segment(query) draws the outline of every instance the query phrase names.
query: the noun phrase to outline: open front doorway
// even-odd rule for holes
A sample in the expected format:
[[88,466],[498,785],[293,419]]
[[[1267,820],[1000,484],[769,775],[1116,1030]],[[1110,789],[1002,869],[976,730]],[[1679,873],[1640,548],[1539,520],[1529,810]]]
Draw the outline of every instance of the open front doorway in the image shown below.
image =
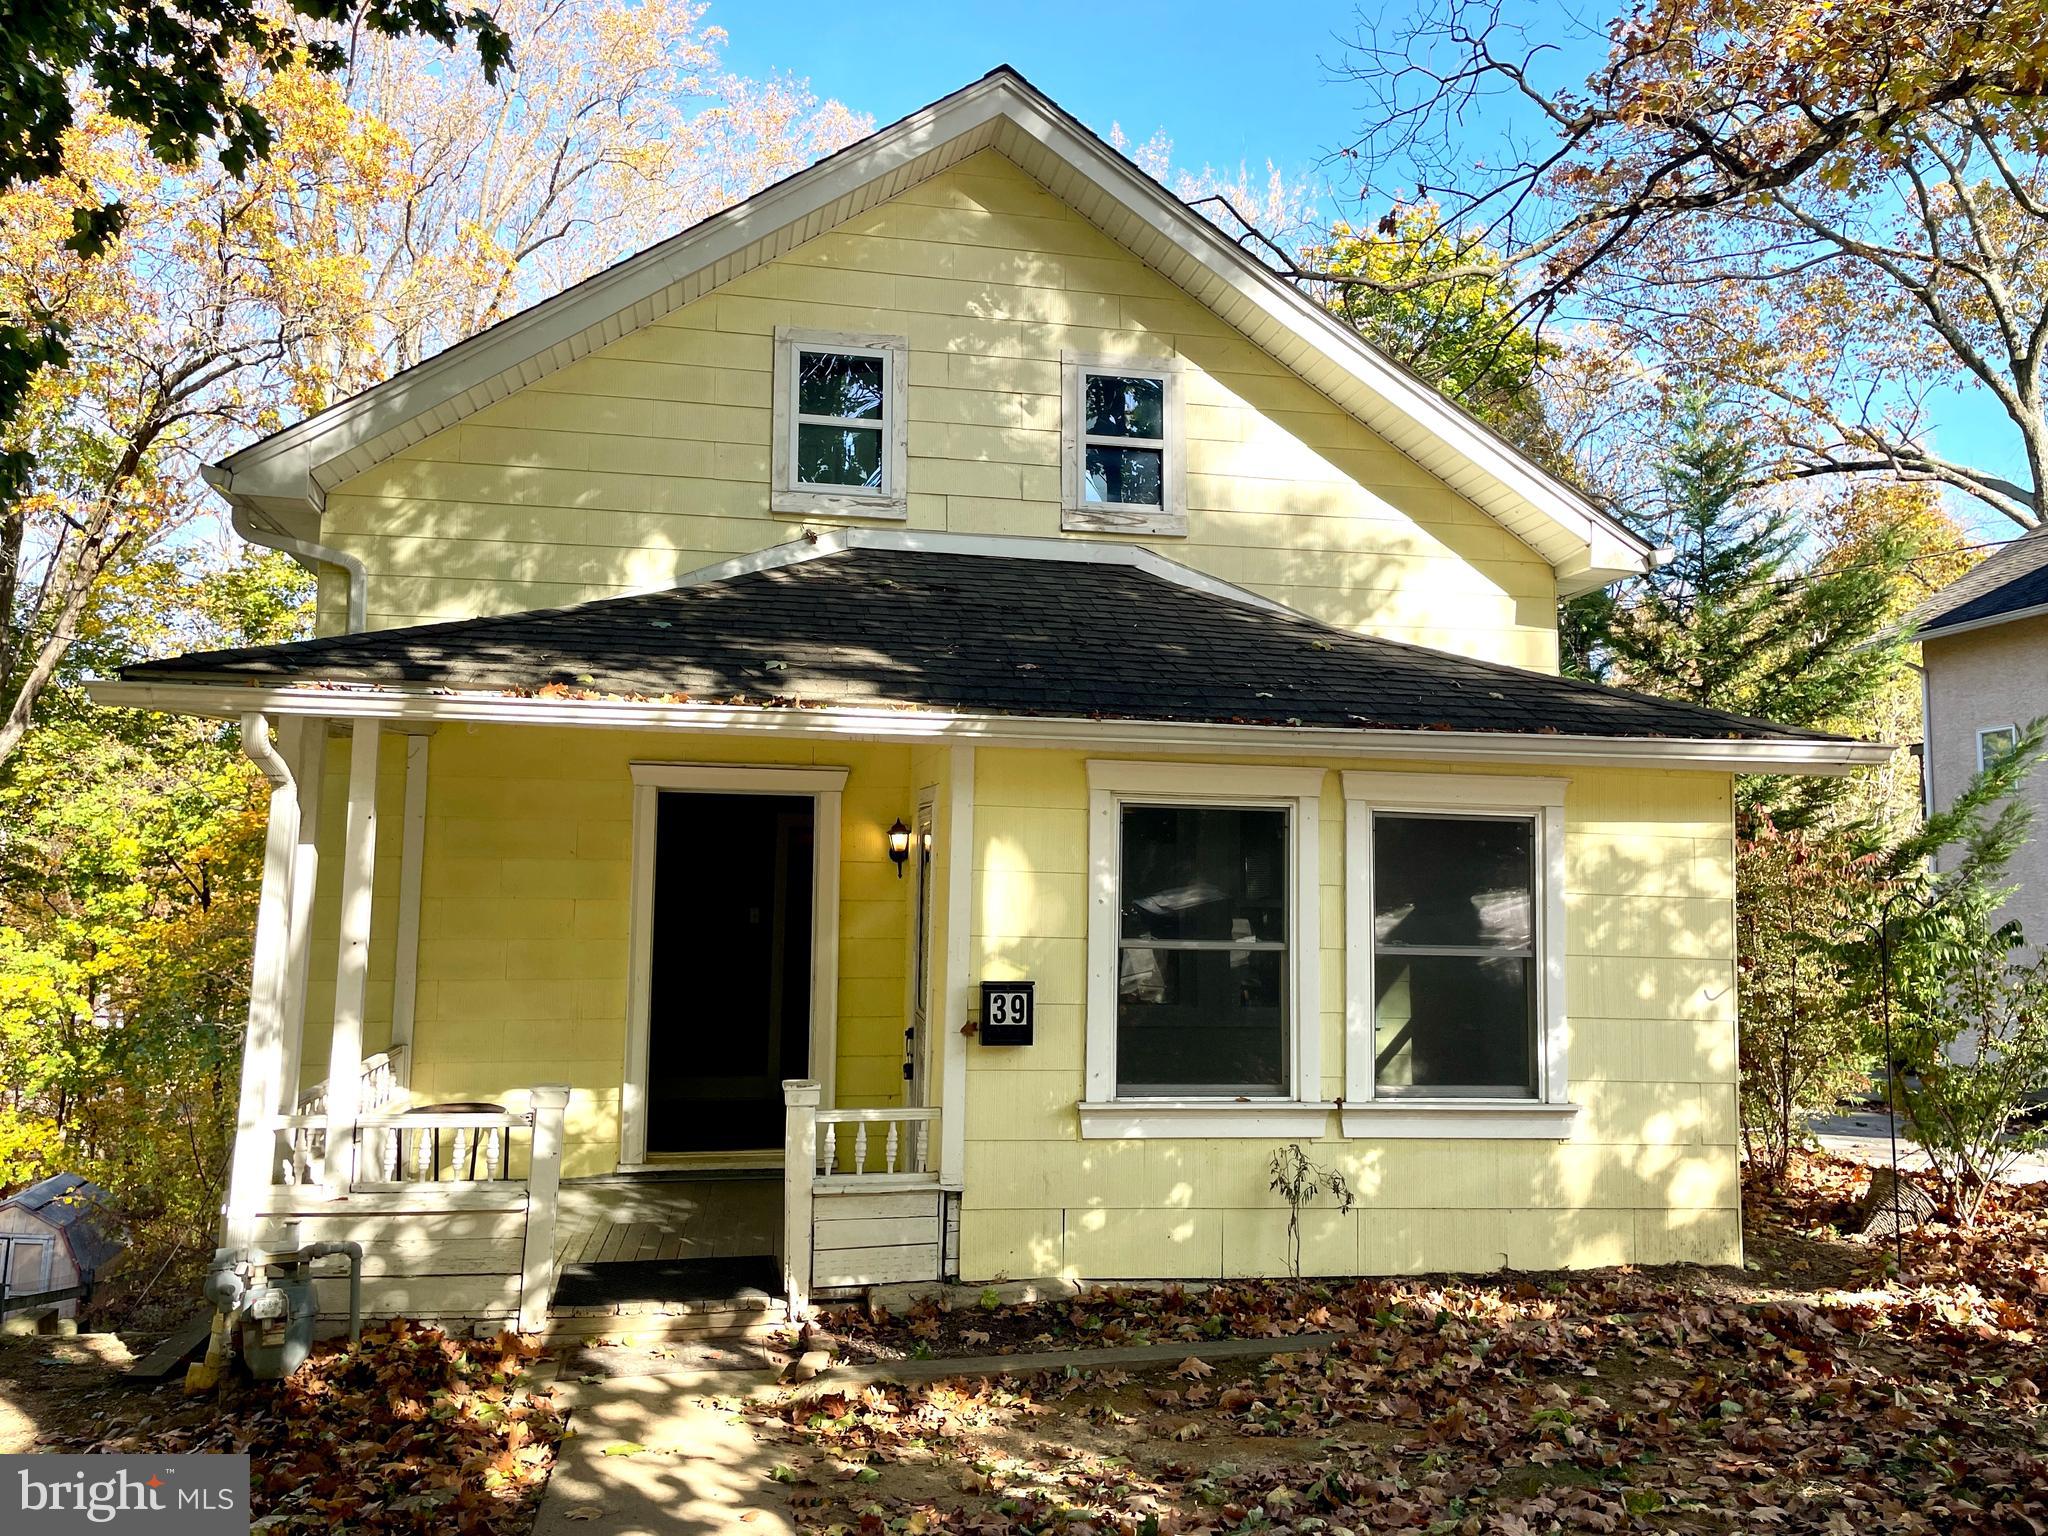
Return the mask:
[[838,843],[843,770],[636,764],[633,968],[621,1165],[779,1167],[785,1133],[784,1080],[829,1077],[836,982]]
[[810,796],[666,793],[659,796],[650,985],[648,1148],[650,1155],[777,1149],[783,1140],[783,1079],[805,1077],[809,1071],[815,811]]

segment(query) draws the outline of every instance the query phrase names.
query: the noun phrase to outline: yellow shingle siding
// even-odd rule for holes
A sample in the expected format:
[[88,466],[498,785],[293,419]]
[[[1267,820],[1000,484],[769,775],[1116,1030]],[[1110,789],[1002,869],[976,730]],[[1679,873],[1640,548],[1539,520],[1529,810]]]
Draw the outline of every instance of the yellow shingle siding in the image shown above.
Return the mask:
[[[1567,1000],[1572,1100],[1583,1106],[1566,1141],[1340,1139],[1331,1125],[1310,1155],[1348,1176],[1360,1199],[1351,1216],[1312,1206],[1304,1222],[1303,1267],[1325,1274],[1739,1260],[1730,780],[1724,775],[1584,769],[1570,774],[1567,792]],[[1287,1138],[1082,1141],[1078,1117],[1085,1049],[1086,921],[1078,895],[1087,786],[1080,754],[984,750],[978,754],[976,859],[983,878],[974,938],[976,974],[1034,976],[1040,1001],[1039,1039],[1028,1051],[975,1049],[970,1058],[961,1264],[965,1276],[1208,1277],[1285,1271],[1285,1206],[1268,1188],[1267,1159]],[[1344,1091],[1342,818],[1335,771],[1326,779],[1322,855],[1323,1091],[1333,1101]]]
[[[969,533],[1059,536],[1061,351],[1179,357],[1186,368],[1189,535],[1151,541],[1167,555],[1337,624],[1546,670],[1556,668],[1553,572],[1538,555],[1065,207],[1002,157],[987,151],[337,487],[328,498],[322,538],[366,561],[370,623],[377,627],[553,605],[662,586],[703,565],[797,538],[804,522],[769,514],[772,336],[777,325],[904,335],[910,343],[908,527]],[[335,624],[341,589],[323,588],[324,623]]]

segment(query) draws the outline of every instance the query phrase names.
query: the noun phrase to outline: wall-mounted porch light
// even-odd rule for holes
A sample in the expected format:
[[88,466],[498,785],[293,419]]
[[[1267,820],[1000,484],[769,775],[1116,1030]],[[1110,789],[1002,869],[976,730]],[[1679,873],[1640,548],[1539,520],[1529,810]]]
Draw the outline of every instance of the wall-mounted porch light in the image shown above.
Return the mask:
[[902,878],[904,866],[908,859],[911,841],[911,829],[898,817],[887,831],[889,858],[896,867],[897,877]]

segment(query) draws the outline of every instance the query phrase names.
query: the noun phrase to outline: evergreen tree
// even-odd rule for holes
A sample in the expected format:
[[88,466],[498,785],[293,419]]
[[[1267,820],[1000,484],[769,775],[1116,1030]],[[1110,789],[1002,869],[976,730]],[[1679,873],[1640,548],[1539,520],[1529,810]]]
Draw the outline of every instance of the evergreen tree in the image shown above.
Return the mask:
[[[1745,436],[1696,403],[1681,418],[1679,435],[1659,476],[1661,503],[1636,521],[1638,533],[1673,550],[1668,562],[1640,578],[1566,603],[1560,631],[1566,670],[1598,681],[1802,728],[1849,730],[1902,664],[1903,642],[1889,631],[1890,596],[1911,552],[1907,539],[1881,530],[1846,560],[1838,552],[1817,551],[1793,513],[1752,496],[1754,450]],[[1749,779],[1741,788],[1744,812],[1770,809],[1782,825],[1802,822],[1839,791],[1839,780]]]

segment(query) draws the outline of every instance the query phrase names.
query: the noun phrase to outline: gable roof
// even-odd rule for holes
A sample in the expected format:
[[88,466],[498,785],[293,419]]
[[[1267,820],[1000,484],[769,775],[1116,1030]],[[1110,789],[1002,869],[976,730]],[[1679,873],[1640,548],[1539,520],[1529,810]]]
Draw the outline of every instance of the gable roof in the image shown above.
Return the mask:
[[[1100,546],[1087,558],[1052,540],[979,540],[900,534],[860,534],[789,546],[715,567],[676,589],[535,611],[169,658],[124,667],[127,682],[288,683],[511,694],[624,695],[689,706],[766,706],[789,711],[860,708],[1092,722],[1114,720],[1355,732],[1489,733],[1643,741],[1659,739],[1850,746],[1844,739],[1337,629],[1127,546]],[[1018,545],[1016,554],[988,553],[992,544]]]
[[2048,612],[2048,528],[2037,528],[2004,546],[1922,604],[1915,616],[1922,637],[1965,631]]
[[1281,279],[1006,66],[794,175],[332,407],[228,456],[204,474],[238,511],[258,514],[295,538],[314,538],[327,490],[492,403],[655,320],[986,148],[997,150],[1142,261],[1216,312],[1258,346],[1490,515],[1551,563],[1566,594],[1589,590],[1645,568],[1650,546]]

